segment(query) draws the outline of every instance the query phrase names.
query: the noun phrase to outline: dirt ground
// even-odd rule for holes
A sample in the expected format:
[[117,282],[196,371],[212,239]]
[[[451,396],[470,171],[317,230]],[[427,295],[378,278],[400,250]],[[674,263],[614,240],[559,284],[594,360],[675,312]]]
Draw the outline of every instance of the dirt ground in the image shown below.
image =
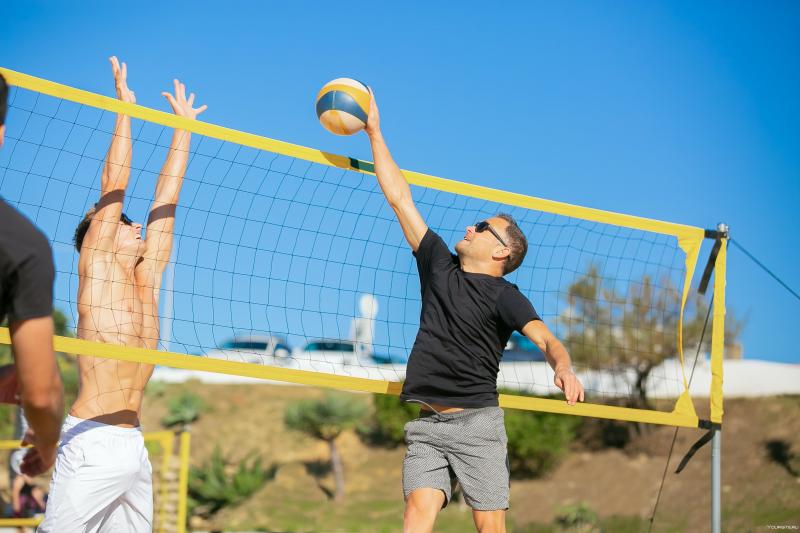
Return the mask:
[[[226,529],[258,529],[268,531],[398,531],[402,515],[401,466],[404,450],[367,447],[351,430],[338,439],[346,471],[347,502],[336,506],[328,497],[334,486],[331,476],[318,468],[329,459],[326,445],[283,427],[283,412],[290,401],[324,395],[322,390],[302,387],[263,385],[204,385],[193,383],[171,386],[148,398],[144,421],[147,430],[159,429],[168,398],[186,388],[201,396],[209,406],[193,428],[192,463],[204,462],[218,445],[232,460],[257,452],[266,463],[279,463],[277,477],[240,507],[223,510],[211,524],[196,523]],[[800,396],[726,401],[723,435],[723,506],[725,531],[767,531],[771,525],[800,525],[800,410]],[[625,449],[589,450],[578,441],[557,468],[543,480],[514,480],[508,520],[511,531],[544,531],[538,526],[552,524],[560,506],[584,503],[601,517],[632,517],[624,529],[634,531],[647,527],[657,499],[675,429],[648,425]],[[653,531],[707,531],[710,523],[710,444],[701,449],[681,474],[672,473],[687,450],[704,433],[700,430],[679,429],[653,524]],[[436,531],[462,531],[471,529],[470,513],[454,503],[438,519]],[[791,461],[784,467],[770,457],[768,442],[780,442]],[[367,404],[371,396],[358,395]]]

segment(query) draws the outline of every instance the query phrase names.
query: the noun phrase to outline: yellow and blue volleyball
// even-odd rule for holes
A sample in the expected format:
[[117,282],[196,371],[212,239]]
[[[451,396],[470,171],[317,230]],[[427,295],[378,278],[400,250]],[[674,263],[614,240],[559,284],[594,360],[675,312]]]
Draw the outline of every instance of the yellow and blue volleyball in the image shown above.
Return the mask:
[[352,135],[362,130],[366,126],[368,113],[370,105],[370,95],[366,85],[356,80],[348,78],[338,78],[326,83],[317,95],[316,106],[317,115],[322,125],[329,131],[337,135]]

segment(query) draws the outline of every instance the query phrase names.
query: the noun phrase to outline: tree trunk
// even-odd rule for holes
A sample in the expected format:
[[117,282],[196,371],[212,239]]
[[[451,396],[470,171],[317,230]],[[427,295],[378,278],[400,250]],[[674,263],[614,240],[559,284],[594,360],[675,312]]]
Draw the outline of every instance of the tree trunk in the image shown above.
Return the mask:
[[330,452],[332,467],[335,483],[335,487],[334,500],[337,502],[343,502],[345,495],[344,489],[345,485],[343,466],[342,462],[335,444],[335,440],[333,439],[328,441]]
[[647,392],[646,390],[648,377],[653,367],[653,365],[649,362],[645,364],[637,367],[637,374],[635,387],[638,398],[637,407],[651,409],[652,407],[647,397]]

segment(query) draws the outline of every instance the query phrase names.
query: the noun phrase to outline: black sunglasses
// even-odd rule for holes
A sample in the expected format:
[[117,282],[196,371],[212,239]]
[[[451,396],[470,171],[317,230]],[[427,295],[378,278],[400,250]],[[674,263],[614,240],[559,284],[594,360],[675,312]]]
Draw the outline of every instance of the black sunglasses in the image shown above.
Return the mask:
[[133,223],[133,222],[126,214],[122,213],[120,219],[120,220],[123,224],[131,226]]
[[504,246],[508,246],[504,240],[500,236],[495,229],[491,226],[489,222],[484,220],[485,221],[478,222],[474,224],[475,230],[478,234],[488,229],[498,240]]

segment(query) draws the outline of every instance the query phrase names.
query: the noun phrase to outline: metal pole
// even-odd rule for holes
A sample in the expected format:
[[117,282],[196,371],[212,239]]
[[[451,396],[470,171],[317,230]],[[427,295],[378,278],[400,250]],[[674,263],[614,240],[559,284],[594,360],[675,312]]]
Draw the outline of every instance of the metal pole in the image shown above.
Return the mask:
[[712,525],[711,529],[712,533],[721,533],[721,430],[718,428],[713,428],[712,445],[712,470],[711,474],[712,478]]
[[[721,427],[713,427],[712,442],[712,533],[721,533]],[[727,224],[723,223],[719,223],[716,229],[727,237],[729,234],[729,228]]]

